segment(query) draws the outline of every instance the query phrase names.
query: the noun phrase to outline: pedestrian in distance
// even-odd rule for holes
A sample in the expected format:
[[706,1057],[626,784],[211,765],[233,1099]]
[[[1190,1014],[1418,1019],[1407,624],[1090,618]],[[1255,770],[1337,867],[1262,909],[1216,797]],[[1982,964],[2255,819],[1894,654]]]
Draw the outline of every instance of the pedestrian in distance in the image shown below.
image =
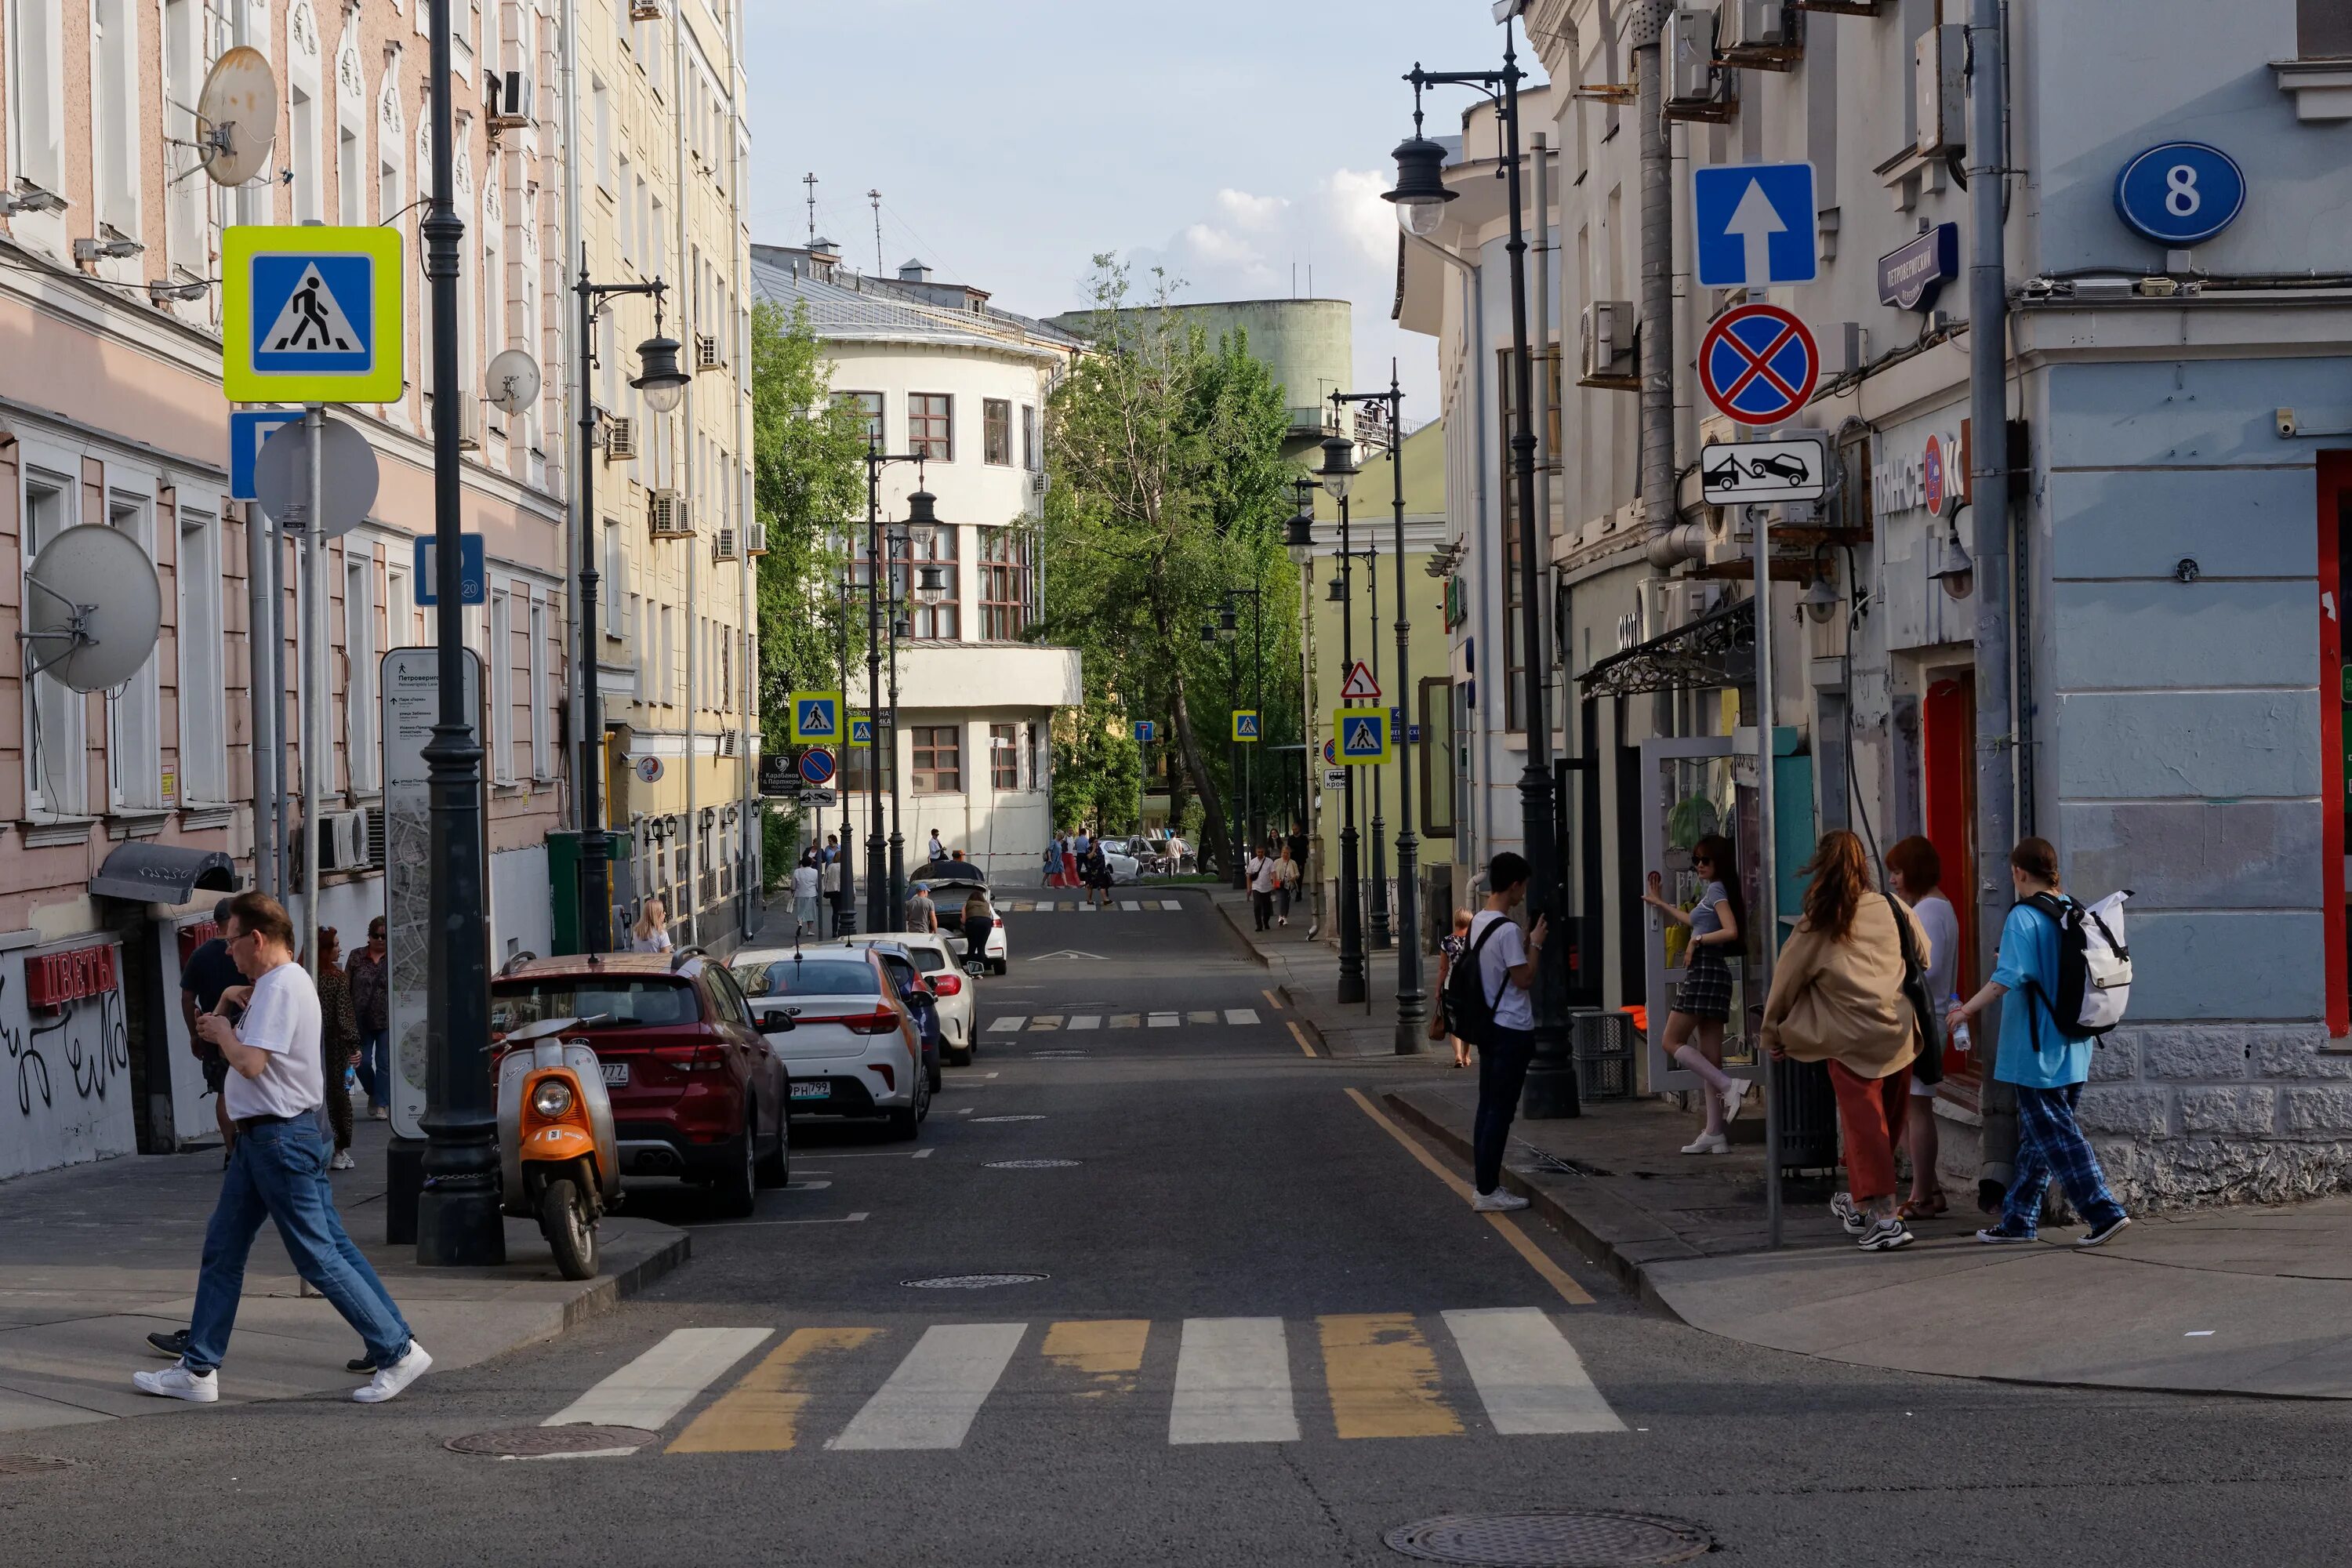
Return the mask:
[[361,1040],[360,1077],[369,1100],[369,1115],[375,1120],[388,1119],[392,1088],[388,1020],[388,953],[385,919],[380,915],[370,921],[366,945],[352,954],[345,970]]
[[199,1021],[205,1037],[231,1066],[225,1094],[239,1132],[205,1236],[188,1345],[178,1362],[159,1372],[135,1373],[133,1382],[146,1394],[212,1404],[219,1397],[219,1372],[235,1326],[249,1251],[264,1218],[273,1221],[296,1268],[360,1333],[375,1374],[352,1396],[368,1405],[392,1400],[433,1364],[373,1270],[343,1229],[323,1173],[327,1155],[313,1119],[323,1095],[320,1073],[321,1017],[316,988],[293,955],[293,929],[283,907],[267,895],[247,891],[232,900],[226,940],[247,984],[233,988]]
[[1861,840],[1850,831],[1833,830],[1822,836],[1802,873],[1811,877],[1798,924],[1777,959],[1760,1037],[1772,1058],[1826,1062],[1838,1109],[1851,1189],[1832,1199],[1832,1211],[1864,1250],[1885,1251],[1907,1246],[1915,1238],[1896,1208],[1894,1148],[1901,1138],[1910,1098],[1910,1068],[1926,1040],[1926,1024],[1905,994],[1906,941],[1924,964],[1929,940],[1911,910],[1872,888],[1868,859]]
[[1300,868],[1293,858],[1287,838],[1278,844],[1279,857],[1276,864],[1276,879],[1277,904],[1277,926],[1287,927],[1290,910],[1300,880]]
[[1087,890],[1087,902],[1108,908],[1111,901],[1110,893],[1113,884],[1113,877],[1103,846],[1098,838],[1091,838],[1082,831],[1081,837],[1088,838],[1088,847],[1081,863],[1084,883]]
[[631,930],[631,951],[639,953],[657,953],[669,952],[673,946],[667,931],[668,918],[665,901],[657,896],[647,898],[642,905],[640,914]]
[[987,942],[995,924],[996,915],[985,888],[974,887],[968,896],[962,911],[961,929],[965,940],[967,958],[977,956],[984,964]]
[[1433,1041],[1449,1041],[1453,1050],[1453,1068],[1459,1069],[1471,1066],[1471,1046],[1454,1031],[1446,1005],[1447,984],[1453,967],[1468,947],[1468,934],[1473,923],[1473,913],[1465,908],[1454,910],[1451,931],[1440,940],[1436,982],[1437,1005],[1433,1009],[1426,1037]]
[[[1927,994],[1939,1008],[1958,1000],[1956,987],[1960,933],[1957,911],[1940,889],[1941,862],[1935,847],[1924,837],[1911,836],[1892,846],[1885,855],[1889,889],[1910,907],[1927,935],[1930,955],[1927,968]],[[1941,1150],[1933,1109],[1937,1079],[1923,1079],[1916,1065],[1909,1091],[1915,1101],[1906,1121],[1906,1146],[1912,1170],[1911,1192],[1899,1209],[1906,1221],[1939,1216],[1948,1210],[1948,1197],[1941,1187],[1937,1168]]]
[[[225,1167],[236,1139],[236,1129],[223,1093],[229,1068],[226,1058],[207,1041],[199,1026],[201,1016],[215,1010],[223,994],[244,982],[223,934],[215,934],[195,949],[184,967],[181,983],[181,1007],[193,1055],[200,1061],[208,1095],[215,1097],[216,1123],[223,1136]],[[225,898],[217,900],[213,912],[216,933],[226,931],[232,900]]]
[[1255,931],[1264,932],[1272,929],[1276,882],[1276,863],[1273,857],[1271,845],[1261,845],[1250,857],[1244,866],[1245,880],[1251,895]]
[[804,852],[801,861],[793,870],[793,888],[796,925],[796,937],[822,933],[820,923],[820,873],[817,850],[812,848]]
[[1666,1057],[1701,1079],[1705,1119],[1699,1137],[1681,1150],[1685,1154],[1721,1154],[1728,1152],[1727,1123],[1738,1115],[1747,1085],[1722,1070],[1722,1044],[1731,1006],[1733,981],[1727,959],[1745,942],[1745,908],[1734,847],[1727,837],[1708,834],[1691,849],[1691,868],[1702,884],[1696,903],[1686,911],[1664,897],[1662,875],[1651,870],[1641,901],[1689,930],[1684,977],[1677,987],[1666,1020],[1663,1044]]
[[[1070,858],[1069,868],[1073,873],[1072,885],[1092,889],[1090,857],[1095,847],[1092,837],[1086,826],[1081,823],[1070,839]],[[1092,903],[1093,898],[1090,890],[1087,901]]]
[[949,859],[948,850],[942,842],[938,829],[934,828],[930,832],[929,846],[929,859],[935,863]]
[[319,927],[316,984],[322,1021],[320,1043],[323,1101],[333,1142],[330,1170],[348,1170],[356,1166],[350,1151],[353,1131],[353,1113],[347,1075],[359,1055],[359,1027],[348,980],[341,965],[341,955],[337,927]]
[[1044,867],[1044,886],[1050,888],[1061,886],[1063,879],[1063,864],[1066,852],[1066,841],[1058,832],[1050,837],[1045,851]]
[[[844,887],[845,863],[836,852],[833,852],[824,861],[821,868],[822,898],[830,911],[834,934],[839,934],[844,927],[843,916],[845,903]],[[821,937],[825,933],[821,928],[818,933]]]
[[1977,1231],[1979,1242],[2019,1245],[2035,1240],[2046,1190],[2054,1173],[2088,1229],[2074,1244],[2078,1248],[2100,1246],[2130,1224],[2129,1216],[2109,1191],[2095,1156],[2075,1117],[2095,1042],[2055,1015],[2060,970],[2059,925],[2045,906],[2066,907],[2054,847],[2041,837],[2026,837],[2010,854],[2011,875],[2018,900],[2004,921],[1993,975],[1973,996],[1950,1007],[1947,1026],[1958,1029],[1999,999],[2003,1003],[1993,1077],[2016,1089],[2019,1137],[2016,1172],[1997,1225]]
[[919,882],[913,885],[905,907],[905,930],[910,932],[926,933],[935,932],[939,929],[938,911],[928,883]]
[[1500,1187],[1501,1171],[1510,1127],[1520,1099],[1535,1044],[1530,992],[1548,923],[1540,918],[1524,934],[1513,915],[1525,901],[1529,864],[1516,852],[1503,851],[1493,858],[1487,872],[1488,894],[1469,931],[1469,946],[1456,963],[1462,973],[1446,996],[1458,1029],[1478,1047],[1479,1091],[1474,1131],[1474,1209],[1484,1213],[1523,1208],[1528,1200]]

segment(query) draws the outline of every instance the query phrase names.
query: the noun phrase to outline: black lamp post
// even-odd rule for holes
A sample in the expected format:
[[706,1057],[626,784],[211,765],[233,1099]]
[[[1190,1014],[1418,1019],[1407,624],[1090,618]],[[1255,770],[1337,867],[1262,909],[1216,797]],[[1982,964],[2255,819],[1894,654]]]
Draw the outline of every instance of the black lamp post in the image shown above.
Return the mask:
[[[1401,822],[1396,840],[1397,871],[1396,907],[1398,948],[1396,1052],[1413,1055],[1421,1048],[1427,998],[1422,988],[1421,942],[1418,900],[1418,841],[1413,824],[1412,741],[1412,692],[1410,673],[1410,629],[1406,608],[1404,503],[1402,473],[1402,392],[1393,363],[1391,384],[1385,392],[1333,395],[1335,403],[1382,403],[1387,408],[1383,443],[1389,454],[1392,479],[1393,551],[1396,578],[1396,705],[1404,721],[1396,734]],[[1376,843],[1380,826],[1377,794],[1374,805]]]
[[608,875],[612,851],[603,797],[604,725],[600,680],[597,548],[594,459],[602,416],[593,400],[592,373],[599,363],[594,345],[595,321],[606,297],[651,294],[657,304],[655,336],[639,345],[640,374],[631,382],[654,413],[668,413],[677,406],[689,378],[678,364],[679,343],[662,330],[661,312],[666,283],[597,284],[590,280],[585,246],[574,290],[578,300],[581,353],[577,370],[581,461],[579,487],[579,659],[583,707],[579,764],[582,838],[578,884],[583,951],[595,953],[612,951],[613,903]]
[[[1245,596],[1253,602],[1253,707],[1260,728],[1259,743],[1263,743],[1263,591],[1255,587],[1228,587],[1213,632],[1216,639],[1227,642],[1237,657],[1229,659],[1229,689],[1238,692],[1237,662],[1238,615],[1234,601]],[[1239,753],[1233,776],[1238,783],[1235,793],[1236,848],[1234,887],[1245,889],[1247,879],[1244,865],[1248,846],[1255,844],[1259,828],[1255,793],[1254,747],[1236,736],[1229,742],[1229,752]]]
[[[845,779],[840,794],[841,830],[835,858],[840,868],[841,884],[834,914],[834,928],[836,937],[856,933],[856,873],[851,832],[848,787]],[[855,598],[854,568],[845,566],[845,576],[840,585],[840,636],[837,647],[837,674],[844,704],[844,773],[846,770],[845,760],[850,752],[846,702],[850,616]],[[867,765],[869,772],[877,763],[870,742]]]
[[[1516,64],[1512,19],[1517,10],[1506,8],[1504,63],[1499,70],[1428,73],[1417,64],[1406,76],[1415,93],[1414,133],[1396,148],[1397,185],[1384,195],[1396,205],[1401,224],[1410,233],[1425,237],[1439,226],[1444,204],[1456,196],[1444,180],[1444,148],[1422,136],[1422,90],[1432,85],[1462,85],[1484,92],[1497,107],[1509,209],[1514,395],[1511,447],[1517,514],[1527,754],[1520,784],[1523,840],[1530,874],[1528,905],[1529,921],[1566,916],[1555,830],[1550,737],[1541,661],[1540,580],[1538,570],[1531,354],[1528,325],[1518,89],[1525,74]],[[1580,1115],[1578,1088],[1563,1021],[1565,931],[1552,929],[1540,954],[1532,1000],[1536,1042],[1522,1108],[1531,1119]]]
[[885,467],[908,461],[919,465],[918,490],[908,498],[908,530],[936,523],[935,498],[921,489],[920,467],[928,454],[888,455],[871,446],[866,457],[868,476],[866,703],[869,721],[869,810],[866,839],[867,931],[879,931],[895,929],[895,918],[888,902],[893,883],[886,868],[882,796],[882,767],[887,766],[895,802],[897,788],[895,711],[888,734],[884,733],[881,672],[882,579],[890,570],[884,547],[879,513],[879,477]]
[[[1311,594],[1313,550],[1313,519],[1311,502],[1317,482],[1302,475],[1294,480],[1296,510],[1285,526],[1285,552],[1301,573],[1301,753],[1300,795],[1297,804],[1297,822],[1304,832],[1313,819],[1308,803],[1316,786],[1313,773],[1319,753],[1312,738],[1315,703],[1307,673],[1312,646]],[[1315,906],[1318,918],[1321,908],[1320,865],[1311,863],[1307,868],[1313,878]],[[1310,845],[1317,841],[1310,834]]]
[[[1368,991],[1360,905],[1355,766],[1343,766],[1345,821],[1340,837],[1341,854],[1339,873],[1339,969],[1336,997],[1341,1004],[1366,1001]],[[1349,488],[1358,471],[1351,439],[1336,434],[1321,442],[1324,462],[1318,477],[1338,504],[1340,517],[1340,572],[1332,584],[1332,598],[1341,605],[1342,668],[1352,668],[1352,628],[1347,607],[1352,596]]]

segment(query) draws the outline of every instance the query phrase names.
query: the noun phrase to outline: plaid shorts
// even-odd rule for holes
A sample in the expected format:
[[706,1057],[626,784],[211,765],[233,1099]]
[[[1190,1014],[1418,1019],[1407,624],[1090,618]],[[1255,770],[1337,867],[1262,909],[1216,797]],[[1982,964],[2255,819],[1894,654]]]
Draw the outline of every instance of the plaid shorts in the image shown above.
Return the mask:
[[1721,957],[1702,949],[1696,952],[1675,993],[1672,1009],[1704,1021],[1723,1021],[1728,1018],[1732,994],[1732,976],[1727,964]]

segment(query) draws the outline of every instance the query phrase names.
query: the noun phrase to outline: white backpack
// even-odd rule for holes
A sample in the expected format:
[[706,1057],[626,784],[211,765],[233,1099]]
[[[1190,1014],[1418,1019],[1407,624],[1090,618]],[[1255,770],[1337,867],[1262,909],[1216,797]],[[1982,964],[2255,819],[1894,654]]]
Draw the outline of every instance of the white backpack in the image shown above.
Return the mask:
[[2037,996],[2066,1038],[2104,1037],[2121,1022],[2127,1008],[2132,973],[2126,931],[2125,901],[2133,894],[2126,888],[2088,906],[2060,894],[2038,893],[2025,901],[2054,921],[2058,928],[2058,969],[2053,995]]

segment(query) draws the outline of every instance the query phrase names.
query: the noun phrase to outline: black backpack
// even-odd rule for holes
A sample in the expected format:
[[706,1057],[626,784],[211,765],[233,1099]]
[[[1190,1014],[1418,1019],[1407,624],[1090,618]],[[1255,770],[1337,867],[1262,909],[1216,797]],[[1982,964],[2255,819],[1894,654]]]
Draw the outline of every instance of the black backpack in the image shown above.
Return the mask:
[[1482,1047],[1489,1043],[1501,989],[1491,998],[1486,994],[1481,975],[1481,952],[1487,941],[1510,921],[1507,915],[1498,917],[1452,963],[1441,1000],[1449,1032],[1470,1045]]

